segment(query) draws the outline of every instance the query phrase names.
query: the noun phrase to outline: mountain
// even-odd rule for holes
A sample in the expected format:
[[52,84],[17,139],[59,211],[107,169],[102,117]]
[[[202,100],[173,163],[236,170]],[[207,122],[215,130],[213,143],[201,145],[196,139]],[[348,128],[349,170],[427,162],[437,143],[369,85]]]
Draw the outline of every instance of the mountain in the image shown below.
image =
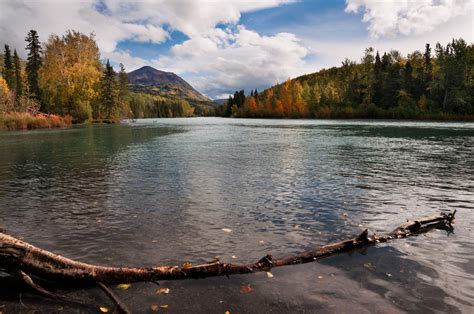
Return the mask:
[[185,99],[192,102],[210,102],[211,100],[198,92],[186,81],[177,75],[171,72],[166,72],[158,70],[150,66],[145,66],[129,73],[128,74],[131,91],[174,98]]

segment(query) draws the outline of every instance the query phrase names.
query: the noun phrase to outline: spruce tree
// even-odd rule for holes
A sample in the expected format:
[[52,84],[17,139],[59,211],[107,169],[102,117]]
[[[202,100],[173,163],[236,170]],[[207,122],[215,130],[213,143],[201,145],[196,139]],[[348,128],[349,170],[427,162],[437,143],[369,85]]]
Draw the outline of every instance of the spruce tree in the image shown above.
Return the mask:
[[5,48],[4,53],[4,65],[3,72],[2,74],[7,84],[7,85],[11,91],[15,91],[15,82],[14,71],[11,53],[10,47],[7,44],[3,47]]
[[14,73],[15,87],[16,97],[18,98],[22,96],[23,92],[23,80],[21,72],[21,64],[20,59],[18,56],[16,49],[14,50],[13,61]]
[[97,118],[105,118],[109,119],[117,114],[118,100],[118,90],[117,85],[116,74],[113,68],[110,64],[109,60],[107,60],[105,71],[102,78],[101,87],[101,102],[99,106],[101,109],[97,114]]
[[423,56],[423,84],[424,92],[425,94],[429,94],[430,85],[432,80],[432,68],[431,51],[430,44],[427,43],[425,47],[425,52]]
[[128,87],[129,82],[127,73],[126,73],[124,65],[120,62],[120,70],[118,76],[119,100],[121,105],[123,109],[128,107],[129,99],[129,85]]
[[[41,91],[39,85],[39,80],[38,73],[42,63],[41,50],[41,46],[37,32],[34,30],[30,30],[25,40],[26,40],[27,44],[26,48],[28,52],[26,68],[26,72],[28,81],[30,94],[32,98],[39,101],[41,98]],[[47,111],[43,103],[41,107],[41,111]]]

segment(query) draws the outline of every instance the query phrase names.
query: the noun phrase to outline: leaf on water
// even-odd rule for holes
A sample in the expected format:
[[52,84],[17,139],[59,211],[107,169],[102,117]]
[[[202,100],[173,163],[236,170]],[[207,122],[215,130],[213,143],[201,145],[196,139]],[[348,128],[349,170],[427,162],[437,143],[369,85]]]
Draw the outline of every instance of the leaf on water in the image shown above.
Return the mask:
[[161,288],[159,289],[158,289],[156,293],[159,294],[169,294],[170,290],[169,288]]
[[126,290],[130,288],[131,286],[131,284],[127,284],[129,283],[125,284],[121,284],[117,285],[117,288],[122,290]]
[[105,313],[109,312],[109,309],[106,307],[101,307],[99,308],[101,312]]
[[261,241],[260,239],[259,244],[264,244],[266,242],[262,240]]
[[322,280],[323,278],[323,276],[318,276],[318,279]]
[[155,304],[154,304],[150,306],[150,310],[154,312],[158,312],[159,308],[159,306]]
[[275,276],[270,272],[266,272],[268,278],[272,278]]
[[245,285],[247,286],[241,286],[240,291],[243,293],[251,293],[253,290],[251,286],[249,285]]
[[376,268],[371,262],[369,262],[362,265],[369,270],[369,271],[374,272]]
[[159,306],[161,307],[160,308],[164,309],[168,309],[169,306],[167,304],[163,304]]
[[222,228],[221,230],[228,233],[232,232],[232,229],[228,228]]
[[192,263],[190,262],[187,262],[183,263],[182,267],[185,268],[191,268],[192,267]]
[[385,274],[389,277],[392,277],[392,274],[388,273]]
[[230,258],[234,259],[238,258],[234,255]]

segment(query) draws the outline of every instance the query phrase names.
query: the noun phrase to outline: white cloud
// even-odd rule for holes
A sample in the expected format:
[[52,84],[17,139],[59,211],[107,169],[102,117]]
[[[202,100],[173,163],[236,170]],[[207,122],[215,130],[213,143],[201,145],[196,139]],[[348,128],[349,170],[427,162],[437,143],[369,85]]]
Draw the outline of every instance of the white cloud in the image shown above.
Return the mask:
[[234,31],[228,30],[217,39],[208,36],[204,37],[198,36],[173,47],[173,55],[159,58],[153,61],[153,65],[174,72],[181,73],[190,78],[198,89],[213,97],[231,92],[235,89],[246,88],[257,88],[261,89],[307,71],[304,59],[310,52],[295,35],[288,33],[280,33],[273,36],[261,36],[256,32],[239,25]]
[[[45,0],[38,1],[21,0],[1,0],[0,19],[0,44],[7,43],[19,50],[23,57],[24,38],[29,29],[37,29],[42,42],[52,33],[60,35],[70,28],[85,33],[95,33],[102,57],[124,63],[127,69],[131,70],[146,64],[150,64],[161,69],[173,70],[179,74],[184,74],[202,91],[212,96],[217,92],[229,92],[233,89],[251,85],[261,86],[264,81],[269,85],[294,73],[296,68],[300,67],[307,52],[294,35],[284,33],[266,37],[237,25],[242,13],[273,7],[298,0],[201,0],[143,0],[139,1],[127,0]],[[173,47],[168,57],[161,57],[154,60],[146,60],[131,56],[130,51],[117,51],[117,43],[126,40],[140,42],[162,43],[170,38],[169,31],[181,31],[190,39]],[[223,29],[217,25],[228,25],[230,29]]]
[[391,50],[397,50],[405,56],[417,50],[424,51],[426,43],[429,43],[433,49],[438,42],[445,45],[454,38],[462,38],[469,43],[474,42],[474,35],[472,29],[472,18],[468,15],[464,15],[453,19],[434,29],[423,34],[408,36],[401,36],[390,38],[368,38],[364,39],[339,41],[329,40],[320,40],[313,38],[301,38],[305,43],[313,47],[317,47],[317,60],[311,62],[311,68],[307,72],[314,72],[322,68],[326,68],[340,65],[345,58],[356,61],[360,61],[364,53],[365,48],[372,47],[377,51],[383,52],[387,52]]
[[[60,35],[70,28],[86,33],[94,32],[103,58],[108,58],[112,61],[124,63],[129,71],[144,65],[151,65],[159,69],[175,72],[186,79],[199,90],[212,97],[232,92],[236,89],[263,88],[297,75],[313,72],[320,68],[337,65],[346,57],[358,59],[366,46],[374,46],[379,49],[421,49],[424,43],[436,41],[446,42],[453,37],[462,37],[472,42],[472,3],[468,0],[346,0],[346,12],[363,12],[363,19],[368,25],[371,38],[361,42],[320,41],[316,38],[301,39],[291,33],[285,32],[264,36],[239,24],[241,14],[297,1],[292,0],[91,0],[0,0],[0,45],[7,43],[18,50],[23,57],[24,38],[29,29],[37,29],[43,42],[51,32]],[[185,41],[172,47],[165,55],[157,56],[152,60],[146,60],[132,55],[130,51],[119,51],[116,46],[123,41],[162,43],[170,39],[171,31],[180,31],[189,38]],[[307,57],[314,53],[308,45],[318,48],[317,60],[308,61]]]
[[371,0],[346,0],[346,12],[351,12],[356,13],[363,8],[364,12],[363,21],[369,24],[368,29],[370,34],[373,38],[377,38],[385,36],[392,37],[399,35],[416,35],[425,33],[433,30],[437,26],[461,15],[466,14],[472,14],[473,0]]
[[96,7],[97,2],[92,0],[70,1],[53,0],[33,1],[1,0],[0,21],[0,32],[1,44],[6,43],[21,50],[25,45],[24,39],[27,33],[31,29],[37,30],[42,40],[47,41],[45,37],[53,33],[61,35],[68,29],[72,29],[87,33],[95,32],[99,48],[103,52],[110,52],[114,51],[118,42],[125,40],[160,43],[168,39],[168,34],[160,25],[128,23],[124,22],[118,17],[101,14]]

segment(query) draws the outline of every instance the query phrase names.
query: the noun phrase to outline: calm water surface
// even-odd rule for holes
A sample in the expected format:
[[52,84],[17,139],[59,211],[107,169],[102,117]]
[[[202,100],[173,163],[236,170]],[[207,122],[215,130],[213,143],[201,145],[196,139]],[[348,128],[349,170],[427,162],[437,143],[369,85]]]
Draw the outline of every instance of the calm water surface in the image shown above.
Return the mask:
[[[156,295],[156,285],[142,283],[117,293],[137,313],[147,313],[152,304],[167,304],[169,313],[253,313],[340,312],[363,313],[433,312],[472,313],[474,296],[474,124],[401,122],[252,120],[206,118],[145,120],[108,126],[85,126],[64,130],[17,132],[0,132],[0,224],[8,233],[66,256],[91,263],[117,265],[157,265],[207,262],[217,255],[224,261],[253,262],[268,253],[278,256],[297,252],[332,241],[346,239],[367,228],[372,232],[388,232],[407,219],[458,209],[454,234],[438,231],[310,264],[275,269],[271,279],[265,273],[233,277],[159,283],[171,289],[169,295]],[[41,300],[10,278],[0,278],[0,312],[95,312],[99,305],[113,307],[100,291],[92,288],[75,294],[96,304],[90,307],[74,307],[66,303]],[[246,285],[253,287],[252,293],[242,293],[240,288]]]

